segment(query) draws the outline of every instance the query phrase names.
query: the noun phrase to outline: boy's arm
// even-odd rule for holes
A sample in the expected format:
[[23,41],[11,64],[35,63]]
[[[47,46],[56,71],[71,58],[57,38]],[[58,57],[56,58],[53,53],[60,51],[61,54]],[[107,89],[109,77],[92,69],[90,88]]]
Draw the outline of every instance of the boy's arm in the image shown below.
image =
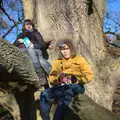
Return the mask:
[[90,66],[87,61],[83,58],[81,58],[80,63],[79,65],[81,74],[76,76],[79,81],[79,82],[84,84],[90,82],[92,79],[93,81],[93,72]]
[[49,76],[49,83],[53,85],[57,84],[58,79],[60,72],[60,66],[58,60],[56,60],[52,62],[52,68],[51,72]]
[[39,34],[41,33],[37,31],[33,34],[35,34],[36,39],[42,47],[43,50],[47,49],[46,48],[46,44],[41,34]]

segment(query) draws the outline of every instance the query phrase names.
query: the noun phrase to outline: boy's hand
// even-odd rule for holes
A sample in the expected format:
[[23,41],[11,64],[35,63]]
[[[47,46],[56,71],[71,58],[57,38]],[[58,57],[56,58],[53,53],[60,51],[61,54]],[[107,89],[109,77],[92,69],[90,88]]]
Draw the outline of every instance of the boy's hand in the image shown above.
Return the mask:
[[68,75],[64,73],[61,73],[58,79],[58,83],[69,84],[71,83],[71,76]]
[[20,43],[23,43],[23,39],[18,39],[19,44]]
[[46,42],[48,47],[48,48],[52,48],[53,44],[53,40],[48,41]]
[[32,42],[30,42],[30,48],[34,48],[34,44],[33,46]]

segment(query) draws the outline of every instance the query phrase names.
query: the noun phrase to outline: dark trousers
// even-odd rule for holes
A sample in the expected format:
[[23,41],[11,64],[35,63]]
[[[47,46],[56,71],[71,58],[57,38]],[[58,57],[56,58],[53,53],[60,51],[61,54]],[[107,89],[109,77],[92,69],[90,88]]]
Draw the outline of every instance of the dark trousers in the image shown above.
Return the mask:
[[55,102],[57,103],[57,106],[53,120],[63,120],[64,114],[64,110],[65,112],[67,108],[70,102],[71,102],[75,95],[79,94],[80,93],[84,93],[85,90],[83,85],[77,84],[71,84],[67,85],[62,85],[64,86],[58,85],[51,88],[46,89],[41,95],[40,98],[40,113],[43,120],[50,120],[50,119],[49,115],[52,104]]

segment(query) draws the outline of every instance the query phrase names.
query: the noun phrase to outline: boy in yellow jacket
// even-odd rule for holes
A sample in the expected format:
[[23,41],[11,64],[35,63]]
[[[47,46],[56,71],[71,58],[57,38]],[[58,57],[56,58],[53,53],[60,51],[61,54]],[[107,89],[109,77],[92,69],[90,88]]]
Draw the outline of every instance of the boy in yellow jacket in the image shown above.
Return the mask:
[[49,79],[50,84],[54,86],[52,87],[47,89],[41,94],[40,101],[40,106],[41,116],[43,119],[44,120],[50,120],[49,113],[53,102],[56,101],[57,105],[56,111],[53,120],[63,120],[64,115],[64,111],[67,110],[67,107],[74,97],[76,95],[80,93],[84,93],[85,89],[84,88],[84,84],[87,83],[93,79],[93,73],[87,61],[81,56],[76,56],[76,53],[74,48],[73,45],[70,40],[65,40],[67,39],[60,41],[57,46],[59,51],[60,55],[58,59],[53,61],[52,64],[52,71],[50,72]]

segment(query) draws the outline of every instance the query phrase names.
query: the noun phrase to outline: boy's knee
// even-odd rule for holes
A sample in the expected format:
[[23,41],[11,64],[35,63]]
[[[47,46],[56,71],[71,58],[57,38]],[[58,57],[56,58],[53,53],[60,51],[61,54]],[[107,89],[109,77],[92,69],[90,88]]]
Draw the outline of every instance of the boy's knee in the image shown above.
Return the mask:
[[72,87],[72,89],[74,93],[75,94],[79,94],[79,93],[83,94],[85,92],[85,88],[84,85],[78,84],[74,84]]

